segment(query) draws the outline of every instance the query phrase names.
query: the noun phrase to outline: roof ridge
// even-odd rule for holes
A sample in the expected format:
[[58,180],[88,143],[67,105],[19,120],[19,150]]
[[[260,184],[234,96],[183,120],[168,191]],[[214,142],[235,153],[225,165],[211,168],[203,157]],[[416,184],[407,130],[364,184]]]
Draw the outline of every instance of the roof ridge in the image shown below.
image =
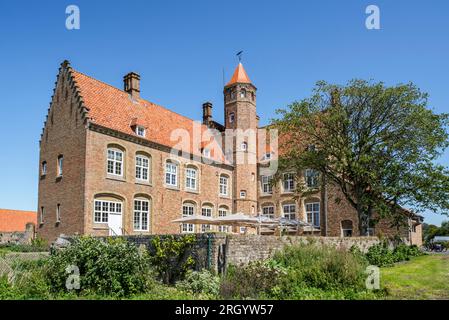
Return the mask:
[[[200,120],[196,120],[188,117],[172,110],[166,107],[143,98],[138,98],[138,100],[141,100],[152,105],[162,108],[165,110],[191,121],[196,121],[201,122]],[[122,93],[128,94],[127,92],[116,87],[110,84],[98,79],[79,71],[76,69],[72,68],[73,71],[93,80],[101,83],[118,91]]]

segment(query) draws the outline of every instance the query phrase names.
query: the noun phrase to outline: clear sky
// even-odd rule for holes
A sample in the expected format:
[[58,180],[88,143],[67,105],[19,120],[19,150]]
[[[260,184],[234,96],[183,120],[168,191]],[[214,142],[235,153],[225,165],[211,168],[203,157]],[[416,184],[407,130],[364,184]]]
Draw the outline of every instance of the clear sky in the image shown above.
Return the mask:
[[[0,117],[1,121],[0,130],[0,208],[37,210],[38,160],[39,140],[59,65],[65,58],[71,61],[73,68],[121,88],[123,75],[130,71],[141,73],[141,96],[194,119],[201,119],[201,105],[206,99],[214,103],[214,118],[221,122],[223,110],[223,71],[228,81],[237,63],[235,53],[244,49],[243,62],[251,79],[258,88],[258,112],[264,125],[274,116],[275,109],[283,107],[295,100],[308,96],[316,81],[321,80],[342,84],[353,78],[380,80],[392,85],[411,81],[430,94],[429,106],[438,112],[449,112],[449,0],[408,0],[382,1],[378,0],[240,1],[147,1],[60,1],[0,1]],[[365,8],[373,3],[380,8],[381,30],[368,30],[365,26]],[[78,5],[81,15],[81,30],[66,30],[66,7],[72,4]],[[444,217],[426,214],[426,222],[439,223]],[[445,152],[440,162],[449,165],[449,153]]]

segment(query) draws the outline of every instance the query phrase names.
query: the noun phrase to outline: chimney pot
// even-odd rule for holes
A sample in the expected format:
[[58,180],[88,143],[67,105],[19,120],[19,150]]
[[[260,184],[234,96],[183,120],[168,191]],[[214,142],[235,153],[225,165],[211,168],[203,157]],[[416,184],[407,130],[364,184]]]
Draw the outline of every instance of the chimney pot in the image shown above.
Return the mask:
[[140,97],[140,75],[134,72],[131,72],[124,76],[124,91],[125,91],[130,94],[132,98],[137,99]]

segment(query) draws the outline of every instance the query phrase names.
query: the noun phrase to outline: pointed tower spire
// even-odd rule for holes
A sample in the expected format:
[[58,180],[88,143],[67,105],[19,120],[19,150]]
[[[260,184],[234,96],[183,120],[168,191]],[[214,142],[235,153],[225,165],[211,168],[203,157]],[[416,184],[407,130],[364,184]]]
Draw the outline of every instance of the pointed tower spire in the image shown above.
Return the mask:
[[231,79],[226,85],[227,86],[237,83],[251,83],[251,81],[248,76],[241,62],[240,62],[238,66],[237,66]]

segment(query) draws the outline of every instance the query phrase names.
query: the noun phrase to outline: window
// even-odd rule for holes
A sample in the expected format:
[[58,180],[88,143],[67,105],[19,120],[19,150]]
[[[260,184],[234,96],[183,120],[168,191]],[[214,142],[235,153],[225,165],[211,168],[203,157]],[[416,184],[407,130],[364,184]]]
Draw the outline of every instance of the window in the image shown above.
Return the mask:
[[192,190],[196,190],[197,188],[197,170],[194,168],[187,168],[186,171],[186,188]]
[[44,176],[47,174],[47,162],[45,161],[43,161],[41,167],[41,175]]
[[167,185],[172,186],[177,186],[178,184],[177,177],[178,167],[175,163],[169,162],[167,162],[166,165],[165,181]]
[[240,198],[244,199],[245,197],[246,199],[246,191],[245,190],[241,190],[240,193]]
[[240,96],[241,98],[245,98],[246,96],[246,90],[244,89],[243,88],[240,92]]
[[272,176],[262,176],[261,178],[262,188],[262,192],[265,194],[272,194]]
[[136,133],[138,136],[145,137],[146,132],[145,128],[141,126],[137,126],[136,129]]
[[305,172],[305,174],[306,186],[309,188],[317,188],[319,184],[319,173],[316,171],[311,169],[307,169]]
[[235,115],[232,111],[229,115],[229,122],[232,123],[233,123],[235,119]]
[[56,223],[60,223],[61,221],[60,208],[60,204],[57,204],[56,211]]
[[262,208],[262,215],[265,217],[269,218],[274,219],[274,206],[265,206],[263,207]]
[[45,209],[42,205],[40,212],[40,224],[43,224],[44,222],[45,213]]
[[311,224],[316,227],[320,227],[320,203],[307,203],[306,206],[306,210],[307,222]]
[[[202,207],[202,216],[211,217],[212,217],[212,207],[207,206],[203,206],[205,207]],[[210,231],[211,229],[211,225],[207,224],[203,224],[201,227],[201,231],[204,232]]]
[[[221,207],[218,211],[218,215],[219,217],[223,217],[227,216],[228,211],[227,208]],[[218,231],[221,232],[228,232],[229,226],[220,225],[219,227],[218,225]]]
[[221,175],[219,179],[219,194],[222,196],[228,196],[228,177]]
[[342,236],[345,237],[352,237],[352,229],[342,229]]
[[117,201],[116,201],[95,200],[94,211],[94,222],[97,223],[108,223],[108,219],[109,213],[116,213],[121,214],[122,212],[122,203]]
[[285,173],[283,176],[283,184],[284,192],[293,192],[294,190],[294,175],[291,173]]
[[113,175],[122,176],[123,158],[123,152],[117,149],[109,148],[107,151],[108,155],[107,156],[107,173]]
[[[375,236],[375,228],[370,227],[368,228],[367,229],[367,236]],[[414,230],[413,232],[415,232]]]
[[284,218],[291,220],[296,220],[296,205],[294,204],[287,204],[283,205],[283,210]]
[[[187,203],[183,205],[182,214],[183,217],[193,216],[195,213],[195,207],[194,205],[190,203]],[[181,227],[182,233],[193,233],[194,231],[194,224],[191,224],[183,223]]]
[[60,177],[62,176],[63,172],[63,156],[61,155],[59,156],[58,157],[58,161],[57,172],[57,176]]
[[207,149],[207,148],[203,150],[203,156],[207,158],[211,158],[209,157],[211,156],[210,149]]
[[241,145],[241,149],[242,151],[246,151],[248,146],[246,142],[243,142]]
[[137,231],[148,231],[149,229],[149,210],[150,205],[148,200],[143,200],[138,199],[134,200],[134,230]]
[[263,155],[263,160],[271,160],[271,153],[265,153],[264,157]]
[[148,157],[141,155],[137,155],[136,158],[136,179],[149,182],[149,164],[150,162]]

